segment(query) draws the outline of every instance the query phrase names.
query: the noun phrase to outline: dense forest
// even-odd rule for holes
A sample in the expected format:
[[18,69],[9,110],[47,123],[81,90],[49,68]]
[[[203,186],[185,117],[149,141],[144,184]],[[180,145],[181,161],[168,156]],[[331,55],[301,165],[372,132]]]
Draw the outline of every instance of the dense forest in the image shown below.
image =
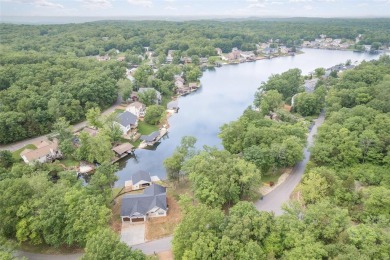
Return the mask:
[[[106,21],[78,24],[52,25],[24,25],[0,24],[0,143],[7,143],[51,132],[52,124],[60,117],[64,117],[73,124],[84,119],[87,110],[94,107],[105,108],[114,103],[119,93],[131,93],[131,87],[123,88],[124,68],[150,62],[150,57],[145,54],[146,48],[152,51],[155,67],[164,64],[169,50],[176,50],[173,63],[177,64],[181,56],[190,56],[195,61],[202,57],[211,57],[217,54],[215,48],[221,48],[226,54],[234,47],[244,50],[256,50],[256,44],[272,39],[288,46],[297,46],[304,40],[312,40],[323,33],[330,37],[354,40],[357,35],[362,34],[361,44],[379,43],[384,46],[390,45],[390,23],[388,19],[272,19],[268,20],[197,21],[183,22],[153,21]],[[181,68],[168,68],[156,74],[150,68],[144,67],[135,74],[136,81],[134,87],[153,87],[168,97],[172,94],[174,86],[172,80],[174,74],[183,71],[185,79],[192,81],[200,78],[201,72],[192,66]],[[113,59],[99,63],[94,56],[107,55]],[[118,62],[115,58],[121,55],[127,62]]]
[[[295,189],[299,195],[284,207],[285,214],[277,217],[267,212],[260,212],[249,202],[234,200],[227,204],[209,202],[210,195],[203,190],[212,191],[215,198],[228,197],[229,193],[221,193],[230,186],[211,187],[199,187],[197,179],[212,180],[220,184],[227,177],[220,171],[219,181],[210,172],[206,178],[200,170],[212,166],[216,168],[225,166],[225,160],[220,160],[215,151],[196,155],[184,163],[184,170],[195,183],[193,187],[198,203],[194,203],[189,197],[182,197],[181,201],[184,212],[184,218],[176,230],[173,242],[173,248],[176,259],[386,259],[390,258],[390,234],[389,230],[390,210],[390,117],[386,100],[390,100],[390,56],[382,56],[378,61],[364,62],[355,69],[343,73],[340,78],[332,77],[318,84],[317,89],[326,86],[328,93],[325,101],[326,119],[319,132],[312,150],[312,156],[301,184]],[[273,147],[283,146],[284,141],[294,138],[293,145],[303,145],[304,134],[301,138],[299,128],[294,129],[294,124],[283,122],[266,123],[261,112],[247,110],[239,120],[222,127],[221,135],[225,148],[229,151],[242,154],[243,158],[250,162],[236,164],[249,169],[253,163],[261,170],[256,174],[267,174],[270,170],[265,161],[274,167],[278,166],[275,162],[284,162],[279,159],[272,161]],[[238,174],[242,185],[248,174],[241,170],[242,174],[226,166],[227,176],[234,176],[231,172]],[[240,146],[244,142],[253,144],[249,150],[258,157],[247,156],[248,152]],[[287,149],[299,157],[302,152],[302,146]],[[267,143],[268,139],[272,139],[270,149]],[[269,86],[269,81],[260,87]],[[280,74],[269,79],[280,78]],[[261,115],[257,119],[252,114]],[[346,96],[345,90],[352,94]],[[250,131],[258,134],[247,134]],[[274,124],[280,125],[274,129]]]

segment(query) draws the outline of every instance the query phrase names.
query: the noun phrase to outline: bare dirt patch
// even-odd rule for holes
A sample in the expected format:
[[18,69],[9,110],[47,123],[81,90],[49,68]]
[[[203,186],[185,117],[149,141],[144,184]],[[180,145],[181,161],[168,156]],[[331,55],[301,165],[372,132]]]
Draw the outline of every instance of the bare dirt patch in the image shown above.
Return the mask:
[[168,236],[173,234],[175,227],[180,223],[181,217],[181,211],[178,203],[176,199],[171,194],[167,194],[167,201],[169,209],[167,217],[150,218],[146,223],[145,240],[153,240]]
[[172,260],[174,259],[173,254],[171,250],[167,251],[166,251],[158,253],[158,259],[161,260]]

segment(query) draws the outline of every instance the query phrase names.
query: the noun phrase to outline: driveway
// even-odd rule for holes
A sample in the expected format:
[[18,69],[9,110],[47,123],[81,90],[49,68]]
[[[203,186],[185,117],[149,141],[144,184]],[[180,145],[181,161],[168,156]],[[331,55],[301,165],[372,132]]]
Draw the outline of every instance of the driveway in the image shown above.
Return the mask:
[[145,242],[145,223],[140,223],[132,224],[125,222],[122,223],[121,234],[121,241],[125,243],[129,246],[140,244]]

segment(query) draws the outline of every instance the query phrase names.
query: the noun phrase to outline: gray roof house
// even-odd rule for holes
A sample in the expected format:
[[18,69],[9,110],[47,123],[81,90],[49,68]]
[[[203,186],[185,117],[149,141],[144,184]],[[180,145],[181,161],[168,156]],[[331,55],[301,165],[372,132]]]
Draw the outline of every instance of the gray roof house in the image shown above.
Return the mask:
[[142,135],[140,138],[140,140],[144,141],[148,145],[153,145],[157,140],[160,135],[160,131],[156,131],[148,135]]
[[135,190],[141,189],[150,186],[152,183],[151,178],[149,173],[145,171],[139,170],[141,171],[138,171],[132,175],[132,189]]
[[123,133],[126,134],[129,130],[137,127],[138,123],[138,117],[132,113],[128,111],[126,111],[120,114],[119,115],[117,119],[117,123],[120,127]]
[[122,222],[141,222],[146,221],[146,218],[153,217],[159,217],[166,216],[168,208],[166,196],[166,188],[157,184],[153,184],[145,189],[143,194],[133,195],[127,195],[122,198],[121,209],[121,214]]
[[178,101],[176,100],[172,100],[174,101],[170,101],[167,105],[167,109],[169,110],[173,110],[174,112],[178,112],[179,107],[178,105]]

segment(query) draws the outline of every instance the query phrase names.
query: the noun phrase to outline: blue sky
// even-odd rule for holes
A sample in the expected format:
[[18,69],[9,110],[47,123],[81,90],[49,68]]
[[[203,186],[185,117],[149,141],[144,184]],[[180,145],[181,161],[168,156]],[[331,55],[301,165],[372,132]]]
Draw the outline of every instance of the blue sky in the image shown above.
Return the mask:
[[196,16],[219,17],[246,17],[250,16],[265,17],[382,17],[390,17],[390,0],[0,0],[0,14],[2,17],[9,16],[79,16],[83,17],[102,16],[112,17],[163,16],[171,16],[192,17]]

